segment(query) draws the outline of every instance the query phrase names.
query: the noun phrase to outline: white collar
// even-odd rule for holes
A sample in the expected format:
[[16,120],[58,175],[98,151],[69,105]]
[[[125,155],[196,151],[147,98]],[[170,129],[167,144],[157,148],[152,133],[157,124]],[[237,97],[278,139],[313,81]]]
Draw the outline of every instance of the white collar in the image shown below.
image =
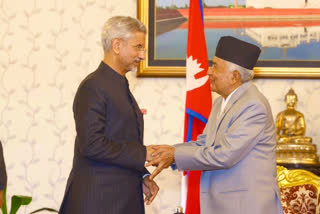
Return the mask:
[[220,115],[221,115],[225,107],[234,93],[236,92],[239,87],[237,88],[232,92],[231,92],[225,100],[224,97],[221,105]]

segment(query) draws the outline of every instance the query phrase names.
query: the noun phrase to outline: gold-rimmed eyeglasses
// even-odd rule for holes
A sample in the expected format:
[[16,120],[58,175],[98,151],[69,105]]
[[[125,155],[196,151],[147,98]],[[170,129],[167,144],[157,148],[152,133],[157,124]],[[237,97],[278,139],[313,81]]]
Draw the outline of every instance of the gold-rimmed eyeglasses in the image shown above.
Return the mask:
[[135,51],[142,52],[146,53],[146,49],[141,45],[139,44],[137,45],[133,45],[133,47],[137,50]]

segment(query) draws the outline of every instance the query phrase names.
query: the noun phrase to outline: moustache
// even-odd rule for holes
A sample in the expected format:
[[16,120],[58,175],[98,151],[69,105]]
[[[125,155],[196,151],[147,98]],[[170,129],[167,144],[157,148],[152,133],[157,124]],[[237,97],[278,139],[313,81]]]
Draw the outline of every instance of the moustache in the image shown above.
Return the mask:
[[134,61],[135,62],[139,63],[139,62],[143,60],[140,58],[135,58]]

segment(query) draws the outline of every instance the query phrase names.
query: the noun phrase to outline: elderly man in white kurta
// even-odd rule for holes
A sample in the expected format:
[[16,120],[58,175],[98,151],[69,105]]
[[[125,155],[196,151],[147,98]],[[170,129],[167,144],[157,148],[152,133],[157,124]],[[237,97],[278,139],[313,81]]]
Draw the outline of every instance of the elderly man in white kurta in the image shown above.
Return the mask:
[[158,166],[150,177],[152,180],[164,168],[169,167],[174,161],[178,170],[202,170],[200,186],[200,204],[201,214],[279,214],[283,213],[281,206],[279,189],[277,181],[275,149],[276,145],[276,132],[273,117],[269,103],[252,82],[253,76],[253,70],[260,53],[260,49],[254,45],[229,36],[220,38],[213,61],[213,66],[207,71],[211,82],[211,90],[221,95],[213,104],[211,113],[207,124],[202,135],[199,135],[197,141],[171,146],[166,145],[153,147],[157,150],[154,154],[155,159],[148,163],[147,166],[152,165]]

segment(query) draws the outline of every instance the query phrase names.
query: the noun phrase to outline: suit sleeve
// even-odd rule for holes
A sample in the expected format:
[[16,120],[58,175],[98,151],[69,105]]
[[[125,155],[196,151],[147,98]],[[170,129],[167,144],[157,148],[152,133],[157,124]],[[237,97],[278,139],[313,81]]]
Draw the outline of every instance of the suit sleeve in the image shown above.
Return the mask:
[[216,139],[216,143],[212,146],[185,147],[177,148],[175,152],[175,158],[178,170],[207,170],[226,169],[230,168],[246,157],[249,153],[262,137],[264,133],[264,129],[267,119],[267,112],[263,104],[254,103],[246,106],[241,110],[229,121],[229,127],[225,130],[219,130],[225,132]]
[[97,89],[84,86],[79,89],[75,103],[75,110],[74,114],[76,126],[77,136],[79,141],[80,153],[84,156],[92,160],[108,164],[113,164],[128,168],[135,169],[143,173],[147,173],[147,171],[144,167],[146,156],[146,147],[139,143],[134,141],[128,142],[116,142],[112,140],[107,140],[105,136],[106,121],[108,116],[105,100],[102,93],[97,91]]
[[1,142],[0,143],[0,190],[2,190],[6,187],[7,183],[7,176],[5,163],[4,161],[3,150]]

